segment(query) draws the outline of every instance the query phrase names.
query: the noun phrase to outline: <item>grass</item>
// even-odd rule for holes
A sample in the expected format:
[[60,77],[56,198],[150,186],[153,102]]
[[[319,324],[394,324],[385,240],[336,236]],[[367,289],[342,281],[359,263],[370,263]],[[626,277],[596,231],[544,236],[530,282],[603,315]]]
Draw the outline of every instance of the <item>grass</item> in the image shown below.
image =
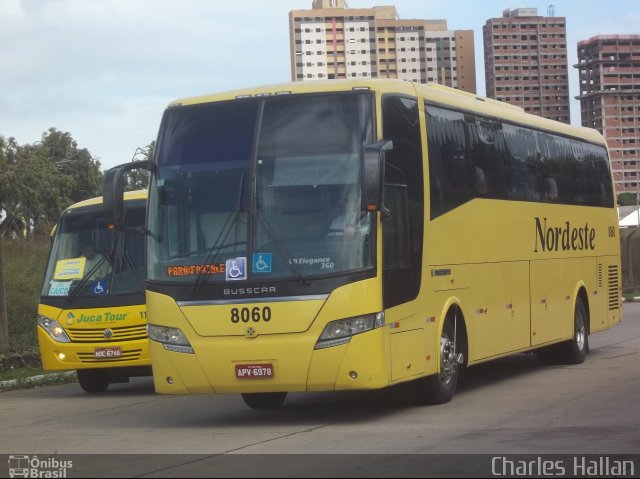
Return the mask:
[[22,379],[34,376],[41,375],[45,373],[42,368],[11,368],[7,370],[0,371],[0,382],[5,381],[18,379]]
[[75,372],[61,372],[57,371],[51,372],[47,372],[40,368],[25,368],[12,368],[0,372],[0,392],[19,389],[23,389],[54,384],[61,384],[73,382],[76,380]]

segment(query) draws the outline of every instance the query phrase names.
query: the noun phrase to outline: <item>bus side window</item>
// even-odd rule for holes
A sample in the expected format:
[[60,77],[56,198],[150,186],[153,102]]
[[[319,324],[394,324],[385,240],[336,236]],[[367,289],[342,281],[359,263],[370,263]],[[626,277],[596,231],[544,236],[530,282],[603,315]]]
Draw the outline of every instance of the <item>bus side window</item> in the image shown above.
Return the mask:
[[408,205],[407,188],[405,184],[390,184],[386,183],[384,187],[385,206],[389,212],[388,218],[385,219],[383,234],[383,249],[384,266],[385,270],[392,269],[406,269],[410,267],[410,259]]
[[497,120],[481,118],[471,114],[465,114],[464,118],[466,123],[467,135],[467,155],[472,161],[475,180],[475,196],[499,199],[506,199],[508,195],[506,188],[508,172],[508,152],[501,122]]
[[429,160],[430,193],[431,205],[430,217],[433,219],[469,201],[475,196],[476,188],[482,185],[477,185],[478,177],[474,175],[474,171],[471,164],[471,156],[468,147],[468,138],[465,119],[462,113],[449,110],[426,104],[426,120]]
[[385,171],[385,195],[385,206],[391,211],[391,215],[382,222],[383,234],[383,265],[384,269],[383,284],[384,307],[388,308],[414,299],[418,294],[421,282],[424,214],[424,192],[422,158],[422,143],[418,102],[414,99],[386,94],[383,98],[383,139],[393,141],[393,149],[387,153]]

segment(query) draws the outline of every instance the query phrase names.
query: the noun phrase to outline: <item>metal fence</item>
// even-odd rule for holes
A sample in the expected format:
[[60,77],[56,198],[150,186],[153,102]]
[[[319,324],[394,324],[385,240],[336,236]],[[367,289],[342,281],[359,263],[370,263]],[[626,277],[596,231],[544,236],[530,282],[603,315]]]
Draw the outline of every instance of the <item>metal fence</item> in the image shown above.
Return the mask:
[[35,321],[37,312],[37,307],[50,245],[50,238],[45,235],[26,238],[1,238],[3,251],[3,260],[4,280],[5,300],[8,326],[9,348],[11,352],[26,352],[38,350]]
[[622,292],[624,297],[633,297],[640,296],[640,227],[627,227],[620,229],[621,249],[622,285]]

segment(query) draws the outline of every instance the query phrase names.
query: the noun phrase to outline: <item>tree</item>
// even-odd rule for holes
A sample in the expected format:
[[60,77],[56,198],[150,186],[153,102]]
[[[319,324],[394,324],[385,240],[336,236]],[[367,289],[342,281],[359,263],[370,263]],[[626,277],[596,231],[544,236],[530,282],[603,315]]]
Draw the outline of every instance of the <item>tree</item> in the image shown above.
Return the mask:
[[102,175],[100,171],[100,163],[85,149],[79,149],[70,134],[51,128],[42,135],[41,141],[20,146],[14,138],[6,139],[0,136],[0,221],[0,283],[0,353],[7,351],[9,347],[2,242],[2,233],[6,231],[14,235],[32,234],[39,231],[49,232],[51,225],[55,223],[63,210],[72,203],[99,195],[102,188]]
[[93,158],[86,149],[79,149],[70,134],[52,128],[42,134],[42,141],[20,146],[13,137],[0,143],[0,209],[4,211],[13,226],[14,232],[20,227],[30,233],[40,230],[48,230],[50,226],[56,222],[61,212],[71,204],[101,194],[102,184],[102,175],[100,171],[100,162]]
[[6,213],[5,225],[15,233],[21,233],[32,221],[36,221],[47,207],[43,194],[48,188],[49,174],[43,167],[43,163],[32,147],[21,147],[14,138],[10,138],[2,144],[3,156],[3,162],[0,175],[0,208]]
[[41,145],[45,150],[47,155],[46,162],[50,163],[57,175],[61,176],[60,195],[65,202],[74,203],[91,197],[98,196],[102,193],[102,174],[100,170],[100,162],[92,157],[87,149],[80,149],[69,133],[61,132],[51,127],[47,133],[43,134]]
[[[131,191],[148,188],[150,173],[147,169],[134,169],[128,173],[126,180],[125,191]],[[132,158],[132,162],[148,160],[152,162],[155,146],[155,141],[152,141],[151,143],[141,148],[137,148]]]
[[635,206],[637,203],[636,196],[634,193],[624,192],[626,193],[621,193],[618,197],[618,205],[621,206]]

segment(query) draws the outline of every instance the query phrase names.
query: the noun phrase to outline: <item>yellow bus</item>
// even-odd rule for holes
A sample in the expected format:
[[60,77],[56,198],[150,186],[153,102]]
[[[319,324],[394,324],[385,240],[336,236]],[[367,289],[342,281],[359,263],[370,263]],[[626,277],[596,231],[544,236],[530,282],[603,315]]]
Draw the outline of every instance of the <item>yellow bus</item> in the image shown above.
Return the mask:
[[[155,391],[166,394],[240,393],[251,408],[280,407],[289,392],[376,389],[412,380],[418,398],[427,403],[449,402],[466,367],[514,353],[537,351],[543,359],[581,363],[588,351],[588,335],[618,323],[621,311],[619,243],[611,173],[604,138],[592,129],[578,128],[526,114],[522,109],[444,87],[391,80],[299,82],[180,100],[168,106],[160,128],[150,189],[147,246],[147,301]],[[130,165],[106,172],[107,211],[118,211],[122,177]]]
[[43,367],[47,370],[77,370],[79,384],[85,391],[93,393],[105,391],[111,383],[127,382],[131,376],[152,375],[146,328],[146,315],[144,281],[144,228],[147,191],[124,193],[124,222],[120,232],[110,231],[105,220],[102,198],[94,198],[73,205],[63,212],[53,232],[53,241],[38,308],[37,332]]

